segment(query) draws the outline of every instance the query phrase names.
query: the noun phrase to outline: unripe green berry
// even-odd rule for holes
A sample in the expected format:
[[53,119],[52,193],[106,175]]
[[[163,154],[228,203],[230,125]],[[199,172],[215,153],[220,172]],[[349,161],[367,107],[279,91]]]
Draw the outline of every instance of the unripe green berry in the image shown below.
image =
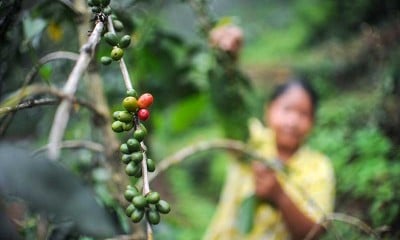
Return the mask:
[[131,162],[132,161],[131,156],[132,155],[127,154],[123,154],[121,158],[121,161],[125,164],[127,164]]
[[143,158],[143,156],[142,152],[138,151],[140,152],[135,152],[131,154],[131,160],[137,164],[141,162]]
[[129,95],[131,97],[135,97],[137,100],[138,95],[135,89],[129,89],[131,90],[127,90],[126,94],[129,98]]
[[144,196],[140,195],[136,196],[132,199],[132,202],[136,208],[141,209],[145,208],[147,206],[147,202]]
[[132,129],[134,125],[133,122],[129,122],[131,123],[123,123],[123,129],[124,131],[128,131]]
[[156,208],[160,213],[165,214],[169,213],[171,209],[170,210],[170,206],[168,202],[164,200],[160,200],[155,206],[156,206]]
[[129,35],[125,35],[120,39],[119,43],[119,47],[124,48],[126,48],[130,45],[131,41],[131,37]]
[[118,44],[119,40],[118,36],[115,34],[111,32],[108,32],[104,34],[104,38],[106,42],[112,46],[116,46]]
[[130,138],[126,143],[130,151],[133,152],[139,151],[141,148],[140,143],[138,142],[139,141],[133,138]]
[[103,13],[108,16],[112,13],[112,9],[108,6],[103,9]]
[[119,111],[118,114],[118,120],[122,122],[129,123],[131,123],[133,119],[133,115],[130,112],[126,111]]
[[146,217],[149,223],[153,224],[154,225],[158,224],[160,221],[160,216],[159,212],[158,212],[154,209],[148,209],[146,212]]
[[123,30],[124,26],[122,22],[118,20],[113,20],[113,24],[115,31],[119,32]]
[[101,12],[101,8],[96,6],[93,6],[91,9],[92,12],[95,13],[100,13]]
[[131,220],[136,223],[140,222],[144,215],[144,210],[142,209],[138,209],[136,207],[131,216]]
[[139,128],[135,130],[133,134],[133,137],[139,141],[139,142],[143,141],[146,135],[145,131],[143,129]]
[[140,195],[140,193],[139,192],[132,189],[127,189],[124,194],[124,196],[127,201],[131,202],[134,197]]
[[121,153],[128,154],[132,153],[130,152],[128,147],[126,143],[122,143],[124,144],[121,144],[120,149]]
[[142,176],[142,168],[139,168],[139,169],[133,176],[137,178],[143,177]]
[[141,168],[140,166],[133,162],[131,162],[126,166],[125,171],[125,173],[129,176],[134,176]]
[[130,112],[134,112],[136,111],[138,107],[137,101],[138,100],[134,97],[129,96],[125,98],[124,99],[122,103],[123,107],[128,111]]
[[114,121],[112,124],[112,130],[115,132],[122,132],[123,130],[123,123],[119,121]]
[[152,159],[148,158],[147,157],[146,162],[148,172],[152,172],[155,171],[155,163]]
[[118,47],[114,47],[112,51],[111,52],[111,58],[116,61],[118,61],[122,58],[124,53],[123,49],[122,49]]
[[148,193],[147,193],[145,197],[148,204],[155,204],[159,202],[160,200],[160,194],[157,192],[150,192]]
[[108,65],[112,63],[112,59],[110,57],[106,56],[102,56],[100,60],[103,65]]
[[129,217],[131,217],[132,214],[136,208],[135,207],[133,204],[129,204],[127,208],[125,210],[125,214]]

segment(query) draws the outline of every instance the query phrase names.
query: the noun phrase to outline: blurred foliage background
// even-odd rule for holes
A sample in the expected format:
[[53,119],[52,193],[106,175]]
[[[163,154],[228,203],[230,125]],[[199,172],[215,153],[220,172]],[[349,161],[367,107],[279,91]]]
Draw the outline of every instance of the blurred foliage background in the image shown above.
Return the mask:
[[[335,210],[357,217],[379,231],[382,239],[398,239],[400,235],[400,160],[400,2],[395,0],[358,0],[354,1],[334,0],[281,0],[220,0],[207,2],[207,11],[214,19],[239,25],[245,32],[245,44],[240,56],[239,69],[250,78],[256,90],[250,95],[252,105],[234,113],[239,117],[261,117],[265,98],[274,85],[295,74],[307,75],[320,94],[321,100],[315,128],[308,144],[328,155],[334,164],[337,181],[337,194]],[[212,97],[213,83],[209,73],[218,67],[204,37],[200,34],[199,23],[187,1],[136,0],[119,0],[111,4],[117,16],[125,24],[125,32],[133,36],[134,44],[124,55],[135,87],[141,92],[151,92],[155,97],[151,118],[146,124],[150,133],[148,143],[152,155],[157,162],[180,149],[197,141],[225,137],[224,122],[220,121]],[[43,55],[59,50],[77,52],[79,48],[77,23],[79,19],[66,1],[39,0],[35,1],[12,0],[0,2],[0,99],[2,103],[22,86],[25,76]],[[156,239],[200,239],[213,215],[224,179],[225,166],[232,156],[222,152],[214,151],[196,155],[158,176],[151,185],[171,202],[173,209],[155,228]],[[106,185],[111,175],[100,162],[119,160],[105,158],[104,154],[80,149],[76,150],[63,150],[61,164],[85,185],[91,186],[92,194],[100,205],[106,208],[111,220],[117,225],[114,230],[120,233],[132,231],[121,208]],[[9,143],[33,150],[46,144],[56,106],[52,105],[23,110],[16,113],[9,122],[1,115],[1,143]],[[84,139],[102,141],[95,118],[85,108],[76,108],[66,133],[65,140]],[[104,93],[112,111],[120,108],[120,102],[125,93],[122,77],[116,64],[107,67],[93,63],[95,70],[100,72],[104,86]],[[63,85],[74,64],[67,61],[53,61],[42,66],[33,83],[59,87]],[[324,239],[366,239],[366,235],[353,226],[339,222],[332,224]],[[26,239],[36,239],[41,221],[36,211],[24,211],[19,230]],[[77,95],[84,98],[91,90],[84,81],[79,87]],[[17,150],[6,145],[0,156],[1,162]],[[71,233],[79,230],[68,228],[67,234],[58,232],[59,236],[74,236],[79,239],[92,239]],[[101,43],[95,59],[107,54],[110,48]],[[1,199],[0,209],[8,209],[13,201],[5,197]],[[49,221],[54,229],[66,229],[59,224]],[[22,191],[34,191],[27,182]],[[11,189],[19,184],[5,181]],[[42,98],[43,94],[28,97],[28,99]],[[56,196],[48,191],[49,196]]]

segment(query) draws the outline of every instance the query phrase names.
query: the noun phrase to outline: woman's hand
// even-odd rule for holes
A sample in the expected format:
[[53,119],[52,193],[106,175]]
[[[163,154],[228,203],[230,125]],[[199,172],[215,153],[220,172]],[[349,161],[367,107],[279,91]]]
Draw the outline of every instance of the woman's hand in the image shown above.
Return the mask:
[[210,41],[211,45],[222,50],[230,53],[236,56],[240,49],[242,45],[243,39],[243,35],[242,31],[239,27],[231,25],[227,25],[229,26],[222,26],[214,28],[210,33]]
[[273,170],[270,169],[262,163],[258,161],[254,161],[252,165],[255,181],[255,195],[263,200],[270,201],[277,205],[280,197],[282,196],[283,190]]

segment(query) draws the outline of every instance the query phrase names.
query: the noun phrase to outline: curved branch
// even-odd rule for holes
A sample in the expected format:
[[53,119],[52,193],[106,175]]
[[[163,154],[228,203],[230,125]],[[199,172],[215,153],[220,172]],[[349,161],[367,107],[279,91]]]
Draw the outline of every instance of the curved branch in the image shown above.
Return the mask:
[[[62,91],[67,95],[73,97],[75,93],[80,79],[84,72],[87,68],[91,60],[95,50],[95,48],[100,40],[104,25],[102,21],[97,22],[93,31],[90,36],[88,41],[81,49],[79,57],[72,71],[69,76],[67,81]],[[69,119],[69,111],[71,107],[71,101],[64,99],[59,106],[56,112],[54,120],[51,129],[49,137],[49,146],[48,157],[52,160],[57,160],[59,156],[59,150],[60,144],[62,139]]]
[[246,157],[253,159],[264,161],[267,166],[277,171],[282,171],[283,166],[279,161],[271,159],[266,159],[265,157],[249,148],[247,145],[242,142],[237,140],[223,139],[199,142],[184,148],[180,150],[174,154],[168,157],[161,160],[156,169],[149,177],[149,181],[153,180],[158,174],[164,171],[170,167],[181,162],[188,157],[200,152],[212,150],[219,149],[230,151],[241,154],[243,155],[242,160],[247,162]]
[[[77,149],[83,148],[95,152],[104,152],[104,147],[100,144],[95,142],[83,140],[71,140],[69,141],[65,141],[61,143],[60,144],[60,148]],[[34,155],[35,155],[43,151],[48,150],[49,146],[50,145],[46,145],[36,150],[31,154]]]
[[8,107],[0,108],[0,115],[3,114],[13,112],[15,112],[23,109],[30,108],[38,106],[47,105],[53,105],[58,103],[60,99],[56,99],[44,98],[42,99],[30,99],[17,105],[12,107]]

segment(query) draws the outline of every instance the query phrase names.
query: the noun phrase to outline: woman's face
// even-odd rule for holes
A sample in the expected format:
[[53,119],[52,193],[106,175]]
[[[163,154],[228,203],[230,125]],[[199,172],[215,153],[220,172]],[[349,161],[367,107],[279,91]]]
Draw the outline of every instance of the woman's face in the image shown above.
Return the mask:
[[266,112],[266,120],[270,128],[274,130],[276,134],[277,147],[289,150],[294,150],[298,148],[310,131],[313,125],[313,107],[310,96],[307,93],[302,87],[294,85],[288,88],[285,92],[278,97],[270,104],[269,108]]

